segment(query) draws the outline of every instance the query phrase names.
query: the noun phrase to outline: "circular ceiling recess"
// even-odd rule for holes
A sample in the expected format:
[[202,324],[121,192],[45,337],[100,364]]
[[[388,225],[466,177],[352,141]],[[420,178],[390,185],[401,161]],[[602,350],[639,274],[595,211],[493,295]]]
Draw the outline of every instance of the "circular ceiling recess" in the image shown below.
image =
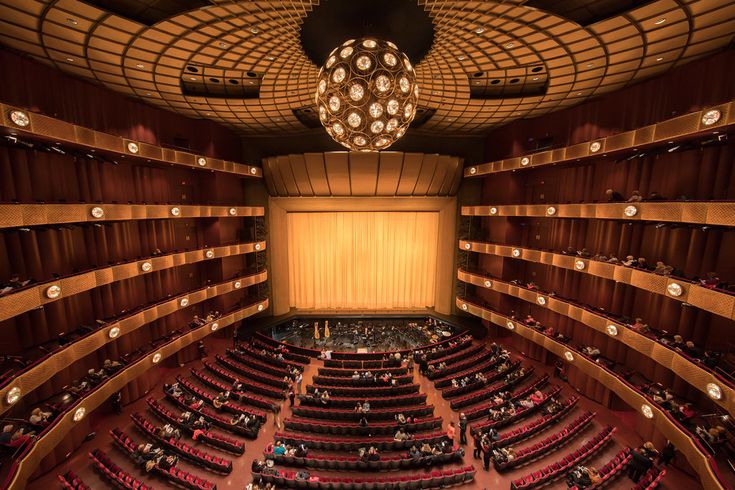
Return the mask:
[[301,44],[308,58],[317,66],[322,66],[333,49],[351,38],[371,37],[393,42],[406,55],[413,64],[420,62],[427,54],[431,48],[434,40],[434,26],[431,18],[421,5],[414,0],[324,0],[307,15],[302,24],[300,35]]

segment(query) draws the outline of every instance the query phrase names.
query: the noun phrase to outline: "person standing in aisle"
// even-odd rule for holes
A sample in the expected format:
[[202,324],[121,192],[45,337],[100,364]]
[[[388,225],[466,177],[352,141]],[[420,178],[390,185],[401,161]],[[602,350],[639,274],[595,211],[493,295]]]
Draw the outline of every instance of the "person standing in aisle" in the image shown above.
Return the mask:
[[466,415],[464,413],[460,413],[459,423],[460,443],[462,445],[467,445],[467,434],[466,434],[468,422]]

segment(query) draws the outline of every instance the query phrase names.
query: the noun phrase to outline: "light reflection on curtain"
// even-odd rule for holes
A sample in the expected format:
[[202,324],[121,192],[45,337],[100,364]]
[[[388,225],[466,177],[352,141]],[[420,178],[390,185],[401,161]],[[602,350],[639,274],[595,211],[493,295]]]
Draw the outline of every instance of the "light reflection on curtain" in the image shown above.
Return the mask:
[[288,213],[288,227],[289,298],[291,307],[317,309],[330,308],[372,309],[383,308],[422,308],[434,305],[438,231],[438,212],[324,212],[320,213]]

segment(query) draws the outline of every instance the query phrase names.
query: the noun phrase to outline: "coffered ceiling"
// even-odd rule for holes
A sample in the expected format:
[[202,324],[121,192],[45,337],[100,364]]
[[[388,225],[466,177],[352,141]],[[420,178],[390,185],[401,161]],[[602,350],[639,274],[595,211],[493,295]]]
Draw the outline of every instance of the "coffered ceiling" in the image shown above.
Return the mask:
[[[318,0],[251,1],[197,0],[179,1],[143,0],[0,0],[0,43],[54,65],[66,72],[96,81],[112,89],[192,117],[213,119],[245,135],[302,133],[315,126],[314,92],[319,68],[306,55],[300,41],[300,27],[319,7]],[[433,22],[434,36],[430,51],[415,65],[420,92],[419,105],[424,115],[415,131],[428,134],[478,134],[518,118],[534,117],[622,87],[729,46],[735,33],[735,0],[660,0],[649,2],[630,0],[522,0],[484,1],[417,0]]]

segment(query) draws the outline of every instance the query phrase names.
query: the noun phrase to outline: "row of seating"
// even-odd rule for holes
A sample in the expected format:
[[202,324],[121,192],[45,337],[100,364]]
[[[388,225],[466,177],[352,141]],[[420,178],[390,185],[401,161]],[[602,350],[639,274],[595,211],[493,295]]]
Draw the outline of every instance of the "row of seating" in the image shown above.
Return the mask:
[[513,444],[534,436],[548,427],[564,419],[573,409],[579,400],[579,397],[574,396],[561,404],[561,409],[553,414],[545,415],[525,425],[500,434],[498,439],[494,441],[494,447],[504,447]]
[[219,381],[206,374],[206,373],[195,368],[191,368],[190,371],[194,377],[206,385],[215,389],[219,392],[223,392],[230,391],[230,399],[243,402],[249,405],[267,410],[274,411],[276,406],[273,402],[242,391],[231,391],[232,384],[226,384]]
[[282,377],[278,377],[267,373],[255,370],[241,364],[232,358],[228,358],[220,355],[216,355],[215,358],[218,364],[234,372],[247,377],[247,379],[273,386],[282,390],[285,390],[289,388],[289,382]]
[[289,418],[285,420],[284,424],[287,429],[306,432],[340,435],[394,435],[400,426],[409,432],[425,431],[442,427],[442,417],[434,417],[430,418],[418,419],[411,423],[406,423],[401,426],[395,421],[373,423],[366,426],[362,426],[354,423],[350,424],[331,421],[325,421],[296,418]]
[[391,420],[401,413],[408,417],[414,417],[418,418],[432,415],[434,410],[434,405],[427,405],[400,407],[392,407],[381,409],[372,409],[366,413],[359,413],[352,409],[344,409],[321,407],[312,407],[299,405],[292,407],[292,413],[298,416],[312,418],[338,420],[348,420],[359,421],[363,416],[370,422],[378,420]]
[[656,489],[659,485],[666,472],[666,471],[654,466],[647,471],[633,488],[632,490],[652,490]]
[[258,361],[262,364],[268,365],[277,370],[288,374],[289,370],[295,368],[301,370],[304,368],[304,364],[287,360],[285,358],[281,359],[268,354],[274,351],[271,349],[257,349],[252,346],[245,344],[238,344],[233,352],[244,358],[248,357]]
[[358,369],[358,370],[386,368],[393,367],[401,367],[401,361],[392,357],[386,360],[351,360],[329,359],[325,359],[324,362],[325,367],[333,368],[352,369]]
[[[607,463],[598,470],[600,480],[588,486],[584,486],[584,490],[592,490],[600,489],[618,476],[622,474],[632,458],[629,447],[626,447],[619,452]],[[567,490],[583,490],[575,485]],[[636,486],[635,490],[643,490],[643,488],[638,489]]]
[[345,478],[312,476],[308,479],[296,479],[296,472],[280,470],[273,473],[262,473],[258,476],[268,483],[274,484],[279,488],[283,487],[304,489],[325,490],[414,490],[430,488],[437,488],[469,482],[474,479],[476,471],[473,466],[464,466],[466,467],[441,471],[435,470],[428,474],[415,474],[406,476],[383,478]]
[[352,437],[343,439],[312,436],[300,434],[284,433],[275,433],[275,440],[287,444],[296,446],[303,445],[308,448],[321,450],[342,451],[356,451],[364,447],[374,447],[381,451],[393,451],[408,450],[411,446],[426,443],[432,445],[449,439],[445,432],[435,432],[416,435],[413,439],[401,441],[397,441],[390,437],[369,437],[365,439],[361,439]]
[[[513,362],[505,369],[500,370],[499,363],[493,362],[492,368],[482,371],[478,371],[473,375],[457,376],[453,377],[449,385],[440,388],[442,395],[445,399],[450,399],[468,393],[475,391],[479,387],[483,386],[494,381],[516,369],[521,365],[520,361]],[[484,382],[480,381],[475,376],[480,373],[486,378]],[[467,378],[471,379],[469,383],[463,386],[461,385],[462,380]],[[456,380],[459,386],[454,386],[454,380]]]
[[156,427],[141,414],[136,412],[131,414],[131,418],[136,426],[150,439],[154,440],[163,447],[177,454],[195,464],[207,469],[220,473],[229,474],[232,470],[232,461],[216,456],[210,454],[193,447],[185,442],[172,437],[168,438],[160,435]]
[[166,393],[165,397],[183,409],[191,412],[199,417],[203,417],[208,422],[222,429],[231,433],[253,439],[257,438],[258,431],[252,428],[248,428],[237,425],[233,425],[230,417],[226,417],[213,412],[205,407],[194,408],[186,404],[182,397],[176,397],[169,393]]
[[70,470],[62,475],[57,475],[57,478],[60,482],[65,490],[91,490],[91,488],[82,481],[80,477]]
[[[212,406],[217,395],[203,389],[195,385],[189,380],[179,375],[177,375],[176,379],[180,387],[211,405]],[[266,416],[263,412],[255,410],[236,404],[231,401],[226,401],[222,406],[220,410],[239,415],[243,413],[254,418],[262,423],[266,420]]]
[[497,421],[491,420],[472,425],[470,429],[473,435],[477,432],[488,432],[490,428],[499,429],[497,428],[505,427],[518,420],[522,419],[535,412],[548,402],[561,391],[561,387],[555,386],[547,393],[545,395],[543,400],[531,407],[527,408],[524,407],[516,409],[516,414]]
[[[427,394],[423,393],[413,393],[405,395],[398,395],[387,398],[377,396],[361,396],[357,392],[354,397],[329,397],[329,407],[355,408],[356,402],[368,401],[371,407],[382,408],[388,407],[421,405],[426,402]],[[322,405],[322,400],[310,396],[300,395],[299,398],[302,405]]]
[[506,381],[501,382],[483,389],[453,400],[450,403],[451,408],[457,410],[468,406],[473,405],[491,398],[501,391],[506,391],[516,385],[521,383],[531,376],[534,371],[534,367],[524,368],[523,373],[517,372],[520,367],[520,360],[510,366],[508,370],[498,374],[495,379],[506,376],[516,371],[518,376]]
[[[318,375],[313,377],[313,383],[326,386],[345,386],[360,387],[383,386],[387,384],[381,379],[379,374],[370,378],[364,378],[356,379],[344,377],[335,377]],[[396,384],[401,385],[412,384],[414,381],[412,374],[393,376],[392,380],[395,380]]]
[[[202,430],[198,435],[196,440],[213,447],[241,456],[244,452],[244,444],[240,441],[209,430]],[[158,401],[152,398],[148,398],[147,403],[152,412],[163,421],[176,426],[179,430],[188,435],[193,437],[194,430],[186,424],[179,423],[179,417]]]
[[335,387],[327,385],[315,384],[313,385],[308,385],[306,389],[307,393],[312,393],[316,390],[322,391],[327,390],[331,396],[342,397],[364,397],[393,396],[410,394],[419,392],[420,386],[417,384],[408,384],[392,386],[354,387],[342,387],[344,386]]
[[218,377],[230,383],[239,382],[243,388],[249,391],[277,399],[285,399],[286,395],[285,390],[253,381],[241,375],[237,375],[210,361],[204,361],[203,364],[206,370]]
[[[329,377],[344,377],[351,378],[355,371],[354,369],[348,368],[334,368],[318,367],[318,375]],[[409,373],[407,367],[391,367],[372,369],[371,372],[376,375],[380,376],[380,375],[389,373],[393,376],[404,376]],[[359,370],[358,373],[362,373]]]
[[[495,409],[511,402],[525,398],[535,391],[544,387],[548,382],[548,374],[547,374],[537,379],[529,385],[516,391],[511,393],[509,400],[500,404],[491,402],[464,410],[465,415],[467,416],[468,420],[474,420],[482,417],[487,416],[489,409]],[[509,387],[506,383],[506,388],[510,388],[514,385],[512,383]]]
[[387,471],[402,470],[414,468],[426,468],[432,466],[438,466],[462,460],[464,451],[456,450],[450,453],[413,458],[406,455],[390,456],[383,456],[377,461],[362,460],[356,456],[343,456],[310,455],[306,457],[301,457],[282,455],[274,455],[271,448],[264,452],[266,459],[273,459],[275,463],[295,467],[302,467],[342,471]]
[[492,357],[494,357],[490,351],[484,349],[475,355],[470,357],[461,356],[452,364],[443,369],[437,369],[431,372],[427,372],[427,377],[432,380],[436,380],[467,369]]
[[[427,361],[432,361],[447,356],[465,349],[472,345],[472,336],[466,335],[461,338],[454,345],[440,348],[433,352],[422,352],[436,346],[432,346],[421,348],[414,350],[414,357],[421,353]],[[450,344],[454,341],[447,341]]]
[[470,344],[463,349],[457,352],[454,352],[442,357],[436,357],[427,365],[436,367],[437,369],[439,364],[443,363],[450,366],[467,358],[480,354],[485,350],[483,344]]
[[[124,471],[109,458],[106,453],[98,449],[95,449],[88,454],[93,463],[93,467],[99,471],[101,475],[115,486],[125,489],[132,490],[152,490],[153,487],[151,487]],[[88,489],[92,488],[85,485],[69,488],[84,489]]]
[[[175,465],[167,470],[156,464],[149,472],[169,481],[172,485],[182,487],[189,490],[216,490],[216,485],[193,474],[179,469]],[[135,452],[138,445],[125,433],[118,428],[113,428],[110,433],[116,444],[122,449],[124,453],[134,461],[136,461]]]
[[450,387],[452,386],[452,380],[457,379],[458,381],[467,376],[474,376],[476,373],[489,371],[502,362],[505,358],[502,356],[493,356],[483,362],[474,365],[463,371],[457,372],[444,377],[434,379],[434,386],[439,389]]
[[566,475],[569,470],[592,456],[608,443],[612,440],[612,436],[616,429],[611,426],[607,426],[580,448],[569,454],[557,462],[551,464],[524,477],[512,481],[511,486],[511,490],[526,490],[543,486],[553,481]]
[[316,356],[306,355],[297,353],[301,348],[279,342],[258,332],[256,332],[251,340],[251,345],[256,349],[265,349],[272,352],[276,350],[283,355],[284,359],[303,365],[309,364],[312,357],[318,357],[318,350]]
[[560,447],[570,442],[590,425],[596,413],[587,411],[566,426],[560,431],[548,436],[541,441],[531,446],[519,449],[515,451],[515,456],[512,460],[504,461],[494,460],[494,466],[498,471],[502,471],[521,466],[540,458],[547,453]]

